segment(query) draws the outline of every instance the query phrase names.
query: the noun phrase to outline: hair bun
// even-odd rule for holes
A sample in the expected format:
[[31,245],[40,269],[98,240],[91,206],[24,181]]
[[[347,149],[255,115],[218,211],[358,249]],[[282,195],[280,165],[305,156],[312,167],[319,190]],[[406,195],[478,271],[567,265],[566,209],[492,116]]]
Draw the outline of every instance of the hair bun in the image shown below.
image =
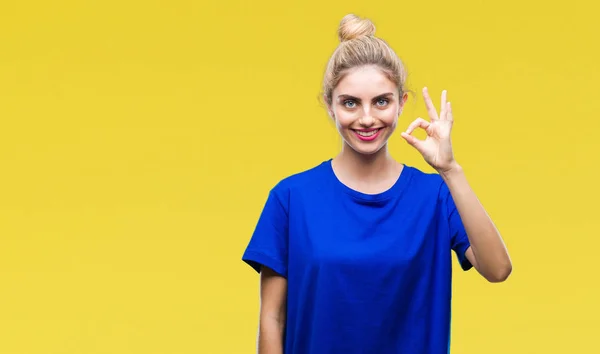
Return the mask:
[[338,36],[340,41],[342,42],[354,39],[358,37],[365,36],[374,36],[375,32],[375,26],[371,21],[367,19],[363,19],[353,14],[348,14],[341,20],[338,31]]

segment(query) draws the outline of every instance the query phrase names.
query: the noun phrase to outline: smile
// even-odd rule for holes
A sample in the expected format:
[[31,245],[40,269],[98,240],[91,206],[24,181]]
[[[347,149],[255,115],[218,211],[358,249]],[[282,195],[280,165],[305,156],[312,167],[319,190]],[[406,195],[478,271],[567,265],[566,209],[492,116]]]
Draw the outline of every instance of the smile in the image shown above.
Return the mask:
[[361,140],[366,141],[370,141],[376,139],[382,129],[380,128],[376,128],[378,129],[360,130],[353,130],[353,131],[357,137]]

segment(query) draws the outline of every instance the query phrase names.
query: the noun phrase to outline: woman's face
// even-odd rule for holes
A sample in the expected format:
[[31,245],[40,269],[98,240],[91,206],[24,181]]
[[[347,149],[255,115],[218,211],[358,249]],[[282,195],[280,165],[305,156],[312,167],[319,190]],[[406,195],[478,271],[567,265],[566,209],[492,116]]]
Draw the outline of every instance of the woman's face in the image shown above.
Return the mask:
[[329,113],[335,121],[338,130],[343,139],[344,143],[360,154],[374,154],[387,144],[388,139],[396,128],[398,118],[408,95],[399,96],[398,87],[391,81],[375,66],[365,66],[350,70],[338,84],[332,93],[332,102],[329,107]]

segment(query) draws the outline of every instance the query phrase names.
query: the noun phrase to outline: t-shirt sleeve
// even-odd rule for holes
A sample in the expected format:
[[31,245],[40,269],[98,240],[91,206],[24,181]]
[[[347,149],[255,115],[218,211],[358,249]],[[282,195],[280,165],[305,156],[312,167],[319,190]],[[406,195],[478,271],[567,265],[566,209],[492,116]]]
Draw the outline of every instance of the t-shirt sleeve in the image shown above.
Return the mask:
[[461,267],[464,271],[471,269],[472,265],[466,256],[467,249],[471,246],[464,226],[452,196],[445,182],[442,187],[447,213],[450,236],[451,248],[456,254]]
[[255,271],[260,272],[262,266],[268,267],[283,277],[287,277],[288,251],[288,224],[289,226],[287,207],[287,193],[276,186],[269,193],[268,197],[247,247],[243,253],[242,260],[252,267]]

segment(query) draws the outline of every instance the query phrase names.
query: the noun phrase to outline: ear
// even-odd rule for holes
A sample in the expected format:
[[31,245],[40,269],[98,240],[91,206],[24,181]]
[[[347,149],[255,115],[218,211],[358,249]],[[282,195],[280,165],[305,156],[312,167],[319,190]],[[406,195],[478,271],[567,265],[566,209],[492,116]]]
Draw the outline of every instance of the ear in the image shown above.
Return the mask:
[[401,101],[401,107],[403,107],[406,102],[408,98],[408,94],[406,92],[404,93],[403,94]]
[[400,101],[399,110],[398,108],[397,116],[399,116],[402,112],[404,106],[408,98],[408,94],[407,93],[403,93],[403,95]]
[[335,115],[333,109],[333,107],[329,104],[327,102],[327,98],[324,94],[323,97],[323,103],[324,101],[327,107],[328,115],[329,115],[331,119],[335,119]]

